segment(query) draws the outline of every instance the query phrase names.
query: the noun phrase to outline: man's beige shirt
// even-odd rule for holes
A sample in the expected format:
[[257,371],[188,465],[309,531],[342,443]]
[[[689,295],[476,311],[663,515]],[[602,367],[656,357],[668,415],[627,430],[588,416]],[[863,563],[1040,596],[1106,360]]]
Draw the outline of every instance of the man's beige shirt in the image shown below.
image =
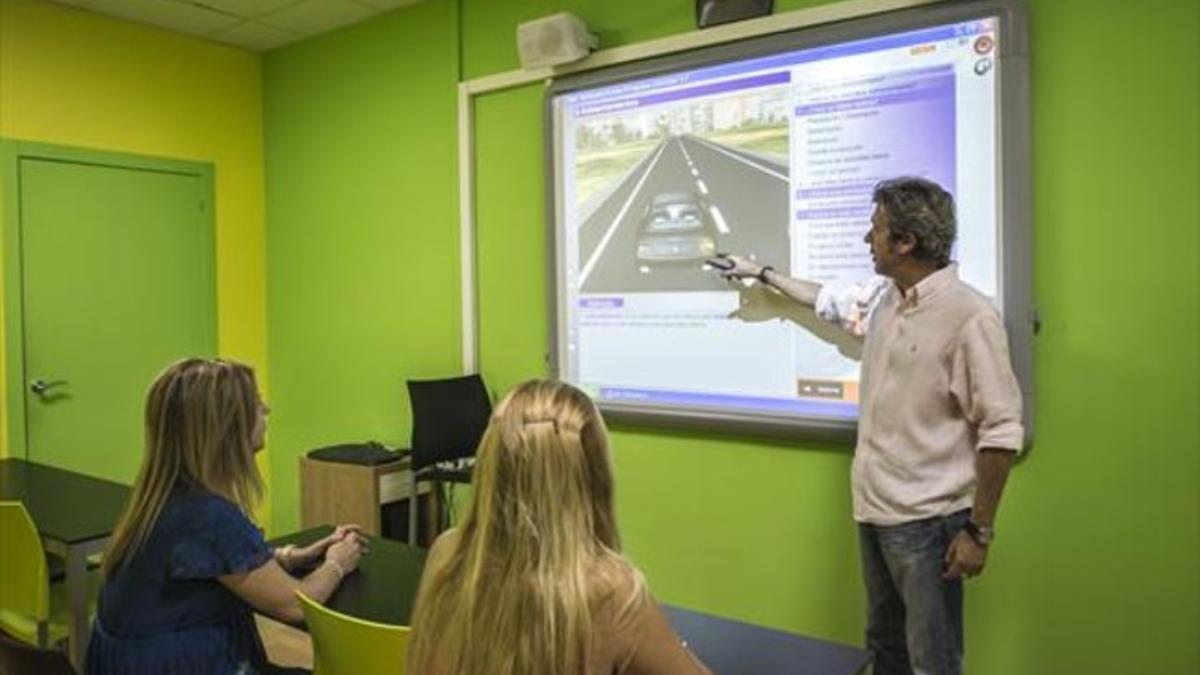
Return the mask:
[[893,283],[871,314],[864,347],[858,439],[852,468],[853,517],[860,522],[888,525],[951,513],[972,506],[975,484],[977,451],[983,448],[1022,449],[1023,442],[1021,391],[1012,370],[1004,326],[991,300],[959,280],[955,264],[926,277],[904,295]]

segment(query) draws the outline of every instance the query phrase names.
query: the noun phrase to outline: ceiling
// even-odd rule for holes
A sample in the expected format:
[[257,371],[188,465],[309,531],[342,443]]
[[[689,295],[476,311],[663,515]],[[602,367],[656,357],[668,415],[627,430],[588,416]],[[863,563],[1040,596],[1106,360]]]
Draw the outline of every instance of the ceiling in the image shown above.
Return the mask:
[[398,7],[414,4],[422,0],[50,0],[55,3],[187,34],[256,51],[265,51],[358,22]]

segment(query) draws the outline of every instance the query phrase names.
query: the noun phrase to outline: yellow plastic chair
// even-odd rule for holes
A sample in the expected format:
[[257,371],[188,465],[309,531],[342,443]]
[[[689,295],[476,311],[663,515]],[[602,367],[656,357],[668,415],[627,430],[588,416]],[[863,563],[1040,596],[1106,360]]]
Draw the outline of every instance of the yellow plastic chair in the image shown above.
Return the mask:
[[65,584],[54,584],[56,595],[52,598],[45,553],[35,525],[22,503],[13,501],[0,501],[0,629],[26,643],[43,648],[57,643],[66,638],[68,631],[68,609],[65,596]]
[[407,675],[407,651],[410,634],[410,627],[378,623],[359,619],[339,613],[323,606],[297,590],[313,644],[314,652],[314,675]]

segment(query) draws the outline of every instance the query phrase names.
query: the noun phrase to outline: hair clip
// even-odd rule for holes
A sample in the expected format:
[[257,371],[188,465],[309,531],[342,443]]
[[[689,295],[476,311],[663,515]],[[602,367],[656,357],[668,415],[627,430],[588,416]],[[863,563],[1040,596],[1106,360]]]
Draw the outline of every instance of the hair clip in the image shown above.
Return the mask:
[[551,419],[541,419],[537,420],[526,421],[522,426],[527,430],[544,425],[550,425],[556,434],[559,430],[557,420]]

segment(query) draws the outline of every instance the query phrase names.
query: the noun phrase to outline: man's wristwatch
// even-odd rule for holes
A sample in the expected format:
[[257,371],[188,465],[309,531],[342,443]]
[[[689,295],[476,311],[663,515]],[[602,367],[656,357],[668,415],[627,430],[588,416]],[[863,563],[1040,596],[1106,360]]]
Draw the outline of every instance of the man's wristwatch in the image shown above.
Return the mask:
[[966,519],[963,530],[979,545],[985,547],[989,545],[995,538],[995,531],[992,526],[978,524],[969,519]]

